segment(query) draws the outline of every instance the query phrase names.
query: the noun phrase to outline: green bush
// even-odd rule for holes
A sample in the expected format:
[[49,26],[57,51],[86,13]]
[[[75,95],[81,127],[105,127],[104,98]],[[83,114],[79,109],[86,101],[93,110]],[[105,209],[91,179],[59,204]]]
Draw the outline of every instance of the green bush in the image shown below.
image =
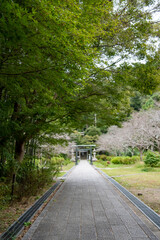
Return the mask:
[[100,155],[100,160],[105,161],[107,161],[107,156],[105,155]]
[[98,160],[98,164],[99,162],[102,166],[103,164],[103,167],[108,167],[108,165],[112,162],[108,161]]
[[70,164],[71,162],[72,161],[68,158],[66,158],[65,160],[64,158],[63,164],[64,166]]
[[[62,157],[54,157],[51,159],[35,159],[35,162],[33,159],[29,158],[25,158],[22,162],[17,165],[14,160],[10,159],[5,166],[5,172],[10,177],[5,177],[1,178],[0,187],[0,206],[3,201],[7,201],[15,198],[20,199],[23,197],[27,196],[36,195],[38,191],[47,185],[53,182],[53,177],[58,174],[60,170],[63,163],[64,162],[66,163],[70,160],[64,160],[64,158]],[[15,180],[13,185],[12,186],[12,181],[14,174],[15,176]],[[12,193],[13,194],[11,197],[11,190],[13,190]]]
[[122,164],[122,157],[115,157],[111,159],[111,162],[114,164]]
[[111,156],[109,156],[102,154],[104,155],[97,155],[96,158],[101,161],[110,161],[111,160]]
[[154,104],[154,100],[151,98],[150,98],[147,100],[146,101],[142,107],[144,110],[149,110],[147,109],[153,108]]
[[55,165],[54,164],[58,166],[61,166],[64,161],[64,158],[62,157],[52,157],[51,160],[48,161],[49,165],[53,165],[51,164]]
[[27,160],[23,160],[23,161],[19,166],[18,170],[16,174],[16,179],[14,191],[14,195],[19,199],[25,196],[35,195],[39,188],[43,188],[46,184],[47,183],[51,181],[51,170],[48,168],[44,169],[34,165],[31,161]]
[[133,162],[134,163],[140,161],[140,157],[138,156],[133,156],[131,157]]
[[157,167],[160,167],[160,162],[158,162]]
[[3,208],[3,204],[5,204],[9,201],[11,200],[11,195],[10,197],[11,189],[11,185],[9,184],[3,183],[5,182],[0,182],[0,209]]
[[160,162],[160,154],[156,152],[154,152],[148,151],[146,155],[146,157],[144,161],[146,165],[152,167],[156,167]]
[[3,177],[5,177],[7,182],[11,182],[9,181],[13,178],[12,177],[13,172],[16,172],[18,168],[18,164],[16,160],[13,158],[9,158],[5,163],[3,167]]
[[100,160],[100,155],[96,155],[97,160]]
[[[58,174],[61,168],[61,165],[64,160],[64,158],[60,157],[55,157],[51,159],[42,159],[38,161],[42,162],[36,166],[30,159],[26,159],[20,164],[18,169],[16,173],[16,178],[14,195],[19,199],[25,196],[28,196],[36,194],[39,190],[45,186],[53,181],[53,177],[57,174]],[[36,160],[37,164],[38,160]]]
[[133,164],[137,162],[138,160],[139,162],[139,157],[137,156],[130,157],[126,156],[117,156],[119,157],[115,157],[111,159],[111,162],[114,164],[124,164],[128,165],[129,164]]

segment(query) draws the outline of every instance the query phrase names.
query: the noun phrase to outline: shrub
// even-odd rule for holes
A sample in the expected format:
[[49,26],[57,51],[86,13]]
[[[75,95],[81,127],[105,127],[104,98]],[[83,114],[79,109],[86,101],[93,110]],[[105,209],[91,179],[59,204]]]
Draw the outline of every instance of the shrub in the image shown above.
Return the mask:
[[111,162],[114,164],[122,164],[122,157],[116,157],[112,158]]
[[4,165],[3,174],[4,177],[6,178],[7,182],[11,182],[9,181],[13,178],[12,177],[13,172],[16,172],[18,168],[18,164],[16,160],[13,158],[9,158]]
[[96,155],[97,160],[100,160],[100,155]]
[[64,153],[60,153],[59,156],[60,157],[61,157],[65,159],[69,158],[68,157],[68,155]]
[[126,165],[131,164],[132,164],[134,160],[132,160],[132,158],[128,156],[124,157],[122,157],[122,164],[128,164]]
[[[59,173],[61,167],[64,162],[66,163],[70,160],[66,159],[65,161],[63,157],[55,157],[51,159],[35,159],[35,162],[33,159],[29,158],[25,158],[22,162],[17,165],[14,160],[14,159],[7,162],[6,166],[5,167],[5,173],[7,173],[9,177],[7,178],[5,177],[1,178],[0,187],[0,204],[4,202],[15,198],[20,199],[23,197],[37,194],[38,191],[48,184],[52,183],[53,181],[53,177],[57,174]],[[15,173],[15,180],[13,185],[12,186],[13,173]],[[12,189],[13,191],[11,195],[11,193]]]
[[160,162],[160,154],[156,152],[154,152],[148,151],[148,152],[144,161],[146,165],[152,167],[156,167]]
[[70,159],[68,158],[66,158],[65,160],[64,158],[63,165],[67,165],[71,163]]
[[[65,159],[61,157],[55,157],[51,159],[43,159],[41,164],[37,165],[35,165],[31,159],[24,159],[22,163],[20,164],[16,174],[15,193],[16,197],[19,199],[23,197],[24,196],[28,196],[36,194],[37,192],[47,184],[51,183],[53,181],[53,177],[60,172],[61,164],[64,160]],[[38,162],[38,160],[35,161]]]
[[104,155],[97,155],[96,158],[101,161],[110,161],[111,160],[111,156],[109,156],[102,154]]
[[140,161],[140,157],[138,156],[133,156],[131,157],[133,162],[134,163]]
[[129,164],[133,164],[138,161],[139,161],[139,157],[135,156],[134,157],[122,156],[118,156],[120,157],[116,157],[112,158],[111,162],[114,164],[124,164],[128,165]]
[[105,161],[107,161],[107,156],[105,155],[100,155],[100,160]]
[[98,164],[99,162],[102,166],[103,164],[103,167],[106,167],[112,162],[108,161],[98,160]]
[[10,197],[11,189],[10,191],[11,187],[10,184],[5,184],[7,183],[0,182],[0,208],[2,208],[5,203],[11,200],[11,195]]

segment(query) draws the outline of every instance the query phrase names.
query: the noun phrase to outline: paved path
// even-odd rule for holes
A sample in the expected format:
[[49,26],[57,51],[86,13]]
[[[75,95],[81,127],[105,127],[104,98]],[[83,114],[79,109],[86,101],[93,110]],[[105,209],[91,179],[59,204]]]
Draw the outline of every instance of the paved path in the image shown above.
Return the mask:
[[89,165],[87,161],[81,161],[79,165],[72,172],[53,198],[34,223],[28,232],[23,238],[23,240],[98,240],[144,240],[151,239],[157,240],[157,239],[144,223],[138,218],[115,190],[113,186],[96,171],[93,167]]

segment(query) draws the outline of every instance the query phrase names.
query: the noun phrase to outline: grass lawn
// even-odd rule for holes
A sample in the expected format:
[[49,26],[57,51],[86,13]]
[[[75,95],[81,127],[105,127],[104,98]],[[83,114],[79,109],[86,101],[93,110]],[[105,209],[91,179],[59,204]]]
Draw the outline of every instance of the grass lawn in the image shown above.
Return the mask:
[[[108,167],[109,168],[103,166],[102,172],[103,171],[108,175],[112,177],[136,196],[149,206],[155,211],[159,214],[160,214],[160,168],[146,168],[143,163],[136,163],[138,164],[130,165],[124,165],[119,166],[117,165],[113,167],[111,163]],[[94,164],[98,167],[98,163]]]
[[75,163],[73,162],[70,163],[62,167],[62,169],[57,176],[57,177],[61,177],[74,166],[75,166]]
[[69,164],[62,167],[62,171],[66,171],[70,170],[74,165],[75,167],[75,162],[73,162],[69,163]]
[[[110,163],[110,164],[105,166],[105,162],[102,162],[96,161],[92,164],[98,168],[104,168],[108,169],[113,168],[111,169],[116,168],[124,167],[125,165],[121,164],[114,164]],[[129,167],[129,165],[126,165],[127,166],[125,167]]]

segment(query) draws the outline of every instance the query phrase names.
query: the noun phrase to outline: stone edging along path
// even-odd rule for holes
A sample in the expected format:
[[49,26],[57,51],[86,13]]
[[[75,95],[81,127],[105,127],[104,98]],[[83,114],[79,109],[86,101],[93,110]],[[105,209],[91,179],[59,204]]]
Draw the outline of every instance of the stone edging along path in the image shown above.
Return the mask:
[[[80,232],[82,239],[88,240],[91,234],[90,229],[93,233],[93,239],[92,239],[93,240],[93,239],[101,239],[101,235],[104,234],[105,239],[108,239],[108,235],[109,233],[113,235],[112,231],[114,230],[114,235],[117,237],[110,236],[112,239],[119,239],[119,236],[115,235],[118,234],[116,228],[121,226],[122,230],[127,227],[133,237],[135,233],[133,234],[133,229],[128,228],[128,225],[124,226],[115,225],[118,220],[127,224],[126,216],[121,216],[122,219],[114,219],[114,212],[112,213],[110,207],[108,206],[109,202],[106,202],[106,196],[108,197],[108,201],[110,200],[114,205],[118,201],[106,181],[101,179],[106,177],[108,181],[117,187],[125,196],[127,195],[123,193],[124,188],[114,180],[102,172],[101,170],[95,168],[103,177],[100,179],[96,173],[96,171],[94,173],[91,167],[88,163],[83,165],[82,162],[78,168],[76,167],[75,171],[69,170],[68,174],[66,174],[61,179],[65,179],[66,175],[70,175],[61,188],[59,189],[61,185],[60,180],[58,183],[60,184],[55,187],[55,191],[52,192],[47,200],[42,199],[43,205],[40,211],[36,210],[36,213],[31,221],[38,216],[37,212],[41,213],[41,223],[36,220],[29,231],[34,235],[34,239],[40,239],[38,238],[39,235],[36,236],[36,234],[40,234],[41,240],[43,236],[41,236],[42,233],[47,235],[44,236],[45,238],[42,239],[50,239],[50,237],[56,237],[56,231],[53,231],[53,227],[56,228],[58,226],[57,233],[59,237],[61,236],[61,232],[59,228],[61,226],[57,225],[59,223],[55,224],[57,221],[62,220],[63,217],[70,218],[67,220],[67,232],[62,236],[62,238],[59,238],[64,240],[64,236],[69,238],[65,238],[65,239],[80,239],[78,238],[73,238],[73,232],[77,236],[77,227],[78,225],[75,224],[82,224]],[[13,239],[13,236],[16,236],[24,226],[24,222],[29,221],[25,219],[22,225],[20,219],[26,214],[27,211],[17,220],[18,227],[21,225],[22,228],[16,230],[19,231],[17,234],[13,233],[11,235],[4,236],[5,232],[0,238],[2,240],[10,240]],[[141,234],[136,236],[143,236],[145,231],[148,231],[146,227],[144,232],[138,227],[138,225],[141,227],[146,226],[142,223],[135,223],[138,228],[137,231],[137,234]],[[110,221],[108,223],[108,230],[106,229],[106,222],[104,222],[105,226],[102,224],[99,230],[99,221],[101,222],[103,217],[100,215],[100,212],[105,218],[105,221]],[[50,223],[52,225],[50,230],[52,231],[49,233],[45,226],[50,227],[49,222],[44,222],[50,220],[50,217],[52,218],[52,223]],[[59,217],[61,217],[63,207],[67,209],[64,209],[64,216],[58,220],[56,213],[60,210]],[[79,222],[79,210],[82,211],[82,222]],[[121,212],[124,215],[124,212],[121,211],[116,204],[116,211],[120,211],[118,214],[118,217]],[[150,236],[149,239],[158,239],[154,236],[151,236],[151,233],[148,233]],[[18,239],[22,239],[24,234],[24,230],[20,236],[18,236]],[[67,206],[66,198],[70,207],[69,213],[68,213],[68,205]],[[82,209],[79,209],[79,201],[81,201]],[[59,194],[54,196],[54,199],[53,196],[57,189]],[[90,175],[88,176],[87,168],[90,168]],[[121,206],[127,214],[128,208],[124,209],[122,204]],[[135,217],[134,214],[130,214],[134,216],[130,216],[130,220],[134,221],[134,219],[131,219],[132,217]],[[106,212],[102,212],[103,209],[100,209],[106,207]],[[101,203],[100,207],[94,204]],[[103,182],[105,185],[99,189]],[[41,211],[45,207],[45,211],[42,212]],[[9,229],[11,230],[13,229],[13,225]],[[54,200],[55,196],[58,196],[56,198],[59,198]],[[51,211],[54,210],[54,216]],[[121,239],[123,239],[125,230]],[[82,178],[82,182],[78,182]],[[103,193],[108,195],[103,196]],[[90,203],[95,206],[90,206]],[[98,238],[96,236],[95,234],[98,234]],[[49,189],[46,193],[52,189]],[[49,215],[47,216],[47,210]],[[37,221],[38,225],[35,224]],[[47,231],[43,232],[44,229]],[[34,205],[29,210],[32,209]],[[86,224],[88,224],[86,229]],[[46,234],[51,234],[51,236]],[[91,183],[93,183],[93,187]],[[70,200],[70,198],[74,198]],[[88,199],[90,199],[88,203]],[[138,221],[137,218],[135,220]],[[89,222],[85,222],[91,220]],[[88,229],[88,225],[90,228]],[[101,227],[105,229],[101,229]],[[28,239],[26,235],[26,239]],[[44,195],[42,196],[43,199]],[[63,207],[61,206],[62,203]],[[129,237],[130,235],[127,235]],[[36,203],[39,201],[40,199]]]
[[140,200],[121,185],[115,180],[111,177],[109,176],[99,169],[95,167],[96,170],[111,182],[116,188],[132,202],[146,217],[159,229],[160,229],[160,216],[154,211]]
[[[45,194],[40,198],[28,209],[18,218],[18,220],[13,223],[4,233],[0,235],[0,240],[11,240],[13,239],[21,233],[24,228],[24,223],[28,222],[35,216],[38,212],[40,213],[46,205],[47,204],[46,201],[50,200],[50,197],[54,197],[53,196],[62,184],[62,181],[58,180],[49,190],[47,190]],[[72,168],[59,179],[64,179],[69,175],[74,168],[74,167]]]
[[131,208],[126,197],[123,197],[121,193],[105,178],[100,174],[86,161],[81,161],[75,168],[67,178],[63,185],[60,188],[38,217],[27,233],[24,235],[23,240],[91,240],[138,240],[142,239],[151,240],[159,240],[156,236],[149,226],[146,225]]
[[60,187],[61,183],[60,181],[57,181],[43,196],[39,199],[28,209],[19,217],[17,221],[16,221],[0,236],[0,240],[11,240],[15,237],[22,231],[24,227],[24,223],[29,222],[30,220],[37,212],[42,206],[44,203],[49,197],[52,193],[53,193]]

